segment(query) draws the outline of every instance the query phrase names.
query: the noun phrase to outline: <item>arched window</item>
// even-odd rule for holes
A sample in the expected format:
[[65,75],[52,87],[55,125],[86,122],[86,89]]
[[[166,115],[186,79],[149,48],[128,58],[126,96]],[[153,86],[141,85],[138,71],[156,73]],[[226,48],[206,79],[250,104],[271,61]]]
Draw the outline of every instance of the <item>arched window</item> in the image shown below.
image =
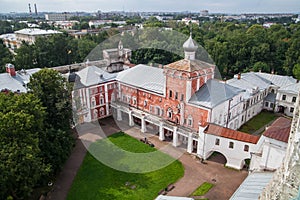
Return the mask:
[[105,116],[105,110],[102,106],[100,109],[100,116]]
[[193,125],[193,119],[191,115],[188,116],[188,119],[187,123],[188,121],[188,126],[192,127]]
[[104,104],[104,98],[102,94],[100,96],[100,105]]
[[167,112],[168,118],[172,118],[172,114],[173,112],[171,108],[168,108]]
[[96,109],[94,109],[93,114],[93,118],[96,119],[98,118],[98,110]]
[[91,99],[91,103],[92,107],[95,107],[96,106],[96,102],[95,97],[92,97]]

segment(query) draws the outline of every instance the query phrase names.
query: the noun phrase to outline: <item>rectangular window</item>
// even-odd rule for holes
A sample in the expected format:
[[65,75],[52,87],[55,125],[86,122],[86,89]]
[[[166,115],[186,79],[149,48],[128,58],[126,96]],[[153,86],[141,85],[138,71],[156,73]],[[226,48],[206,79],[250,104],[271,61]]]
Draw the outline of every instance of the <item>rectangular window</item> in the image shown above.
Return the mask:
[[270,108],[273,108],[274,106],[274,104],[272,103],[270,103]]
[[220,139],[217,138],[215,141],[215,145],[219,145],[220,143]]
[[147,101],[145,99],[144,103],[144,107],[148,106],[147,105]]
[[292,102],[296,102],[296,97],[292,97]]
[[184,94],[181,94],[181,99],[179,100],[184,101]]
[[249,151],[249,146],[248,145],[244,145],[244,151],[247,152]]
[[188,119],[188,126],[192,126],[192,119]]
[[175,98],[177,101],[178,97],[178,92],[175,92]]
[[265,102],[265,107],[268,107],[269,106],[269,102]]
[[229,142],[229,148],[233,149],[234,147],[234,143],[233,142]]
[[293,113],[294,109],[294,107],[290,107],[290,112]]
[[282,100],[286,100],[286,95],[283,95],[282,98]]
[[172,90],[169,90],[169,98],[172,98]]

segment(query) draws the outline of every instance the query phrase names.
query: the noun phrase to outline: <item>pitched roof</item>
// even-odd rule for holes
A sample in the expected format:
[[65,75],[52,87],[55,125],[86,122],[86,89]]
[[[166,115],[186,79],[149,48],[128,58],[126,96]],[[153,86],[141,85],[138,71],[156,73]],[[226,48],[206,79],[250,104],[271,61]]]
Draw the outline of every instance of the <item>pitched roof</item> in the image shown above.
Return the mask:
[[267,129],[263,134],[266,137],[281,141],[287,143],[288,141],[289,136],[291,127],[291,120],[287,118],[284,117],[280,117],[274,121]]
[[255,74],[262,78],[263,78],[271,82],[275,85],[281,87],[288,85],[293,84],[297,82],[297,80],[290,76],[285,76],[273,74],[259,72],[255,72]]
[[164,94],[165,90],[165,77],[163,73],[163,69],[155,67],[148,66],[146,65],[140,64],[136,66],[123,71],[118,73],[117,80],[119,81],[126,84],[130,85],[147,90],[157,93],[162,94]]
[[76,73],[78,75],[80,83],[84,86],[90,86],[105,82],[113,80],[115,80],[117,73],[109,73],[102,69],[98,67],[94,66],[89,66],[85,68]]
[[35,69],[21,70],[17,71],[16,76],[12,77],[9,73],[1,73],[0,76],[0,90],[7,89],[14,92],[20,91],[18,92],[27,92],[27,90],[26,86],[29,82],[31,75],[39,71],[41,69],[39,68],[33,68]]
[[14,32],[17,34],[32,35],[45,35],[52,34],[63,33],[55,30],[46,30],[34,28],[24,28],[26,29],[22,29]]
[[191,72],[206,69],[213,68],[214,66],[214,65],[203,61],[197,60],[193,60],[184,59],[177,61],[164,66],[164,68],[167,68],[182,71]]
[[237,77],[228,80],[227,83],[232,86],[247,90],[251,90],[257,88],[261,90],[263,90],[267,88],[271,85],[271,81],[264,79],[263,79],[258,76],[253,72],[250,72],[246,73],[242,73],[240,79],[236,78]]
[[264,188],[265,188],[272,178],[274,173],[266,172],[253,172],[255,173],[250,173],[247,177],[235,192],[231,197],[230,200],[257,200],[262,192]]
[[240,89],[229,85],[221,81],[214,79],[210,79],[190,98],[189,103],[202,106],[209,108],[212,108],[225,101],[232,98],[242,92],[243,90]]
[[231,139],[240,141],[245,142],[256,144],[258,142],[259,138],[260,137],[256,136],[245,133],[231,129],[220,126],[213,124],[209,124],[204,131],[204,133],[218,136]]
[[280,88],[278,91],[289,92],[289,93],[298,94],[300,89],[300,83],[293,83],[295,84],[291,84]]
[[265,97],[265,101],[266,101],[270,102],[275,103],[276,95],[275,93],[270,93]]

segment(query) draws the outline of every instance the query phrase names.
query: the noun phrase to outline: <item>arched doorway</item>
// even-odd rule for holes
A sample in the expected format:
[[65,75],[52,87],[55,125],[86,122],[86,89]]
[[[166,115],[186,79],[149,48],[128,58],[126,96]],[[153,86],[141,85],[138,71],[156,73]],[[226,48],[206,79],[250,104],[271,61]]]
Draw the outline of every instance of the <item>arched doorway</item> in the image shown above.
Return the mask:
[[213,151],[207,160],[218,163],[225,165],[227,162],[227,158],[221,153],[217,151]]
[[244,160],[243,160],[242,164],[243,166],[244,167],[241,169],[246,170],[248,171],[250,166],[250,163],[251,159],[249,158]]

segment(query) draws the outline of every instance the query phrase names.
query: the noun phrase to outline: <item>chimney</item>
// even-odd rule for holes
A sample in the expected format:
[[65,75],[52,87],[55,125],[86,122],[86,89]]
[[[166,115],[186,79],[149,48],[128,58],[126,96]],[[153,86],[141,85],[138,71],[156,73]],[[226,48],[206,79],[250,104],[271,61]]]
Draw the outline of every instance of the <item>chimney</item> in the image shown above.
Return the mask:
[[15,68],[13,64],[8,63],[7,65],[6,63],[6,72],[10,74],[12,77],[16,76]]
[[237,79],[240,80],[241,78],[241,73],[238,73],[237,75]]
[[272,69],[271,74],[274,74],[274,69]]

